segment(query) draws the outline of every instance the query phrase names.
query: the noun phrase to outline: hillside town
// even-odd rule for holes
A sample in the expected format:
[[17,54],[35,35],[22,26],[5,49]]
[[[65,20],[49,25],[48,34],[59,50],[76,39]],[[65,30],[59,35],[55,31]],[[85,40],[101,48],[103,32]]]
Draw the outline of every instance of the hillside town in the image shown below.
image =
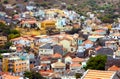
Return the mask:
[[[107,19],[101,20],[98,13],[104,13],[104,10],[96,11],[97,12],[91,11],[87,12],[82,15],[73,10],[64,8],[62,9],[57,7],[53,8],[48,8],[40,6],[35,5],[34,1],[30,1],[25,5],[19,4],[13,5],[6,3],[2,5],[4,8],[1,7],[0,14],[0,79],[120,79],[120,17],[120,13],[116,11],[116,16],[114,21]],[[15,10],[16,6],[19,7],[19,11]],[[14,11],[11,13],[8,11]],[[65,5],[65,3],[62,4]]]

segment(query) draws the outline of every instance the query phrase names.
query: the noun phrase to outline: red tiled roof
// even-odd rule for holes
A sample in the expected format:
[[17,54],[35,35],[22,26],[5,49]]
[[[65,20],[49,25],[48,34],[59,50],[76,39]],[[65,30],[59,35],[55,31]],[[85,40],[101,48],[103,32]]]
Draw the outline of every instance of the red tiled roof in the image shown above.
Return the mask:
[[56,53],[51,57],[54,58],[61,58],[63,56],[61,54],[57,53]]
[[70,58],[75,58],[75,53],[74,53],[69,52],[65,54],[64,57],[64,58],[68,56],[72,57]]
[[16,47],[23,47],[23,44],[16,44]]
[[96,48],[95,49],[96,51],[100,49],[101,48],[103,47],[99,46]]
[[74,63],[69,66],[71,67],[80,67],[82,65],[78,63]]
[[11,73],[7,72],[0,72],[0,75],[4,75],[5,74],[9,75]]
[[24,20],[20,23],[22,24],[26,23],[33,24],[37,22],[35,19],[28,19]]
[[106,31],[101,29],[99,30],[94,31],[99,33],[102,32]]
[[50,56],[41,56],[41,58],[39,59],[44,60],[48,60],[52,57]]
[[77,58],[73,58],[72,61],[73,62],[80,62],[84,61],[84,59],[82,58],[75,57]]
[[34,40],[36,38],[29,36],[21,36],[23,37],[19,37],[17,38],[11,39],[11,41],[24,40]]
[[45,70],[47,71],[41,70],[39,73],[43,76],[49,76],[52,72],[53,74],[53,70]]

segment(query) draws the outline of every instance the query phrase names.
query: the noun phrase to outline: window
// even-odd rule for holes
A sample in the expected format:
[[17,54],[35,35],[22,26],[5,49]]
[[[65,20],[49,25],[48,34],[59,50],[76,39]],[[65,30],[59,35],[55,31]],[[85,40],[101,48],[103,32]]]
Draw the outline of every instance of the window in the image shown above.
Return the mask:
[[71,51],[73,51],[73,48],[71,48]]

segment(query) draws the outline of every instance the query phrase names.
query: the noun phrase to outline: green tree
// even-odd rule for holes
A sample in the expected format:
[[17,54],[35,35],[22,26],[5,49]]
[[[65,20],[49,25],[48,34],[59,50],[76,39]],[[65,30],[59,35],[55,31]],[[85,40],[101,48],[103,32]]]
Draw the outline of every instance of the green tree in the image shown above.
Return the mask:
[[67,8],[69,10],[73,10],[73,6],[72,5],[68,5]]
[[4,23],[0,22],[0,33],[5,36],[7,36],[9,40],[20,36],[20,32],[16,30],[15,31],[12,27],[11,29],[11,26],[5,25]]
[[81,78],[82,74],[80,73],[76,73],[75,75],[76,79]]
[[40,73],[33,71],[26,71],[24,74],[24,76],[30,79],[46,79],[43,77],[42,76]]
[[20,34],[9,34],[8,37],[9,40],[20,36]]
[[102,19],[100,20],[104,23],[113,23],[115,21],[113,19],[117,17],[113,16],[113,14],[106,14],[97,18]]
[[11,30],[10,33],[13,34],[20,34],[20,32],[16,30]]
[[0,53],[0,59],[4,58],[3,57]]
[[32,73],[30,71],[26,71],[24,74],[24,76],[30,79],[33,79]]
[[9,48],[12,44],[12,42],[9,42],[9,41],[5,43],[4,47],[5,49],[9,49]]
[[42,7],[48,7],[49,6],[49,2],[44,2],[40,4]]
[[7,36],[10,32],[10,27],[6,25],[2,22],[0,22],[0,33],[3,35]]
[[4,2],[4,4],[8,4],[8,0],[4,0],[3,4]]
[[98,55],[94,57],[92,57],[88,60],[87,65],[85,69],[90,69],[101,70],[105,70],[105,65],[107,58],[107,56],[103,55]]

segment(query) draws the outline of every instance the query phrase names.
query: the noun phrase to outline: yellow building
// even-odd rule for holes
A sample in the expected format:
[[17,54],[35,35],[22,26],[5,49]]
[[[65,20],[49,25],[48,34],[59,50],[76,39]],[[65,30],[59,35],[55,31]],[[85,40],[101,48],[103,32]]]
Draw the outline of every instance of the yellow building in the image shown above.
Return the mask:
[[46,21],[42,21],[41,24],[41,29],[45,29],[49,27],[51,27],[55,28],[56,26],[56,21],[54,20],[44,20]]
[[23,72],[27,70],[29,70],[29,60],[21,60],[19,57],[15,56],[11,57],[10,54],[11,53],[5,53],[7,54],[2,54],[3,58],[3,62],[2,67],[3,72],[12,72],[16,73]]

